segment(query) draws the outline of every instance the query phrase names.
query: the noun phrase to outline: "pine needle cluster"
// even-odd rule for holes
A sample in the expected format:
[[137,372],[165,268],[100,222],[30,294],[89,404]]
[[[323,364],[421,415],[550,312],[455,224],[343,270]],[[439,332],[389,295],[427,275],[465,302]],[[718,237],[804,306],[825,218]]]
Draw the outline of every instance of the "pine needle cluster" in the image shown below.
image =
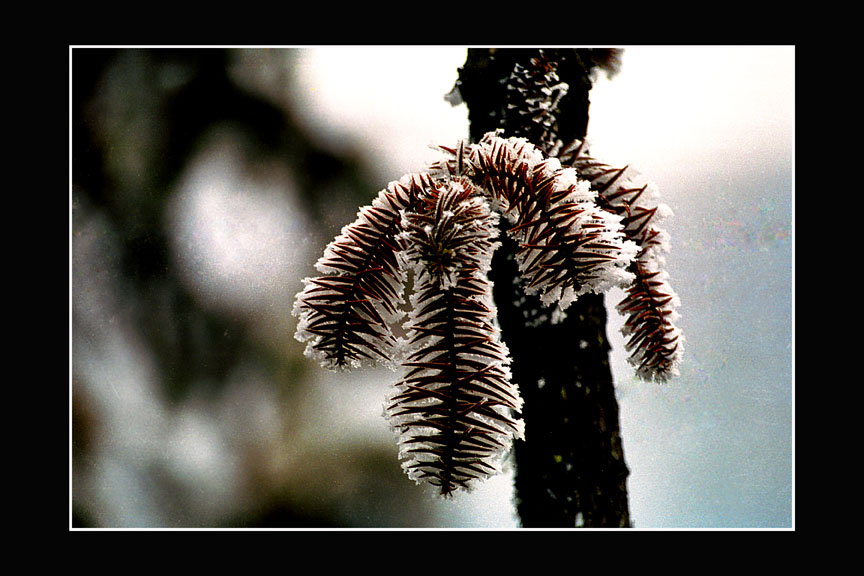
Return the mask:
[[520,244],[517,258],[525,291],[539,294],[544,304],[557,309],[560,316],[578,296],[622,285],[628,294],[618,308],[627,316],[628,349],[640,378],[663,380],[675,372],[680,355],[680,338],[674,325],[676,300],[661,268],[665,237],[653,220],[664,210],[644,204],[647,186],[639,188],[623,173],[590,159],[581,143],[563,148],[559,158],[548,156],[524,138],[505,138],[493,131],[478,143],[439,148],[444,157],[424,170],[391,183],[328,245],[316,266],[320,276],[306,279],[293,309],[298,319],[296,338],[307,345],[306,354],[329,369],[349,369],[382,362],[403,372],[384,410],[398,436],[403,467],[411,478],[434,485],[446,496],[496,472],[513,439],[524,435],[518,386],[510,381],[509,354],[498,330],[488,271],[499,233],[499,217],[509,219],[508,233]]
[[[536,294],[552,312],[539,320],[555,322],[563,318],[569,305],[583,294],[622,287],[627,295],[616,307],[625,318],[626,348],[637,377],[661,382],[678,373],[684,341],[676,325],[679,300],[669,284],[664,260],[669,238],[659,223],[672,212],[659,201],[655,187],[632,169],[612,167],[592,158],[584,141],[562,142],[558,135],[558,104],[570,88],[557,77],[558,61],[542,49],[524,63],[516,63],[506,83],[506,125],[517,127],[508,138],[499,131],[488,132],[479,142],[437,147],[443,158],[420,172],[391,183],[329,244],[316,266],[319,276],[307,279],[294,304],[298,340],[306,343],[306,354],[328,369],[349,369],[381,362],[402,373],[384,410],[398,436],[403,467],[411,479],[433,485],[444,496],[495,473],[514,438],[524,438],[519,387],[511,379],[509,353],[499,331],[488,273],[501,228],[498,218],[507,218],[506,233],[517,242],[518,283],[526,294]],[[616,70],[619,52],[609,51],[608,72]]]

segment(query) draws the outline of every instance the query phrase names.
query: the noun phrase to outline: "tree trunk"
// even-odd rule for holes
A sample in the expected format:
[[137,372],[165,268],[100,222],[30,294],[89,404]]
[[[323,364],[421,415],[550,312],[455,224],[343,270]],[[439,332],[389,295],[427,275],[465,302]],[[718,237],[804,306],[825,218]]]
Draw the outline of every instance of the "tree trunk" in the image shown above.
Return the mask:
[[[519,285],[514,243],[504,234],[490,273],[504,341],[511,351],[513,380],[519,385],[524,402],[523,416],[527,439],[514,444],[516,506],[523,527],[630,527],[626,481],[629,471],[625,462],[619,428],[619,412],[609,362],[610,347],[606,335],[606,311],[603,295],[585,294],[568,308],[565,321],[555,324],[539,319],[548,313],[535,296],[526,296]],[[502,128],[504,136],[525,136],[537,146],[545,147],[536,125],[508,110],[508,79],[517,62],[526,67],[541,51],[533,49],[470,49],[457,83],[462,99],[468,105],[471,140],[476,142],[489,130]],[[557,63],[557,76],[568,85],[566,95],[558,101],[552,131],[565,142],[586,137],[592,71],[605,52],[587,49],[543,50],[548,59]]]

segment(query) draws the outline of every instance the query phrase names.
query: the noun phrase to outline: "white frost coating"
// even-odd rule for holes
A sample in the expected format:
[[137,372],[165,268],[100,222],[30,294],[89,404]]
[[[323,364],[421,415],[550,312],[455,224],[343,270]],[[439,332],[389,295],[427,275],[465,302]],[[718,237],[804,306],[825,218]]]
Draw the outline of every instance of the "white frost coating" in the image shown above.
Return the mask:
[[[450,181],[425,203],[419,213],[404,213],[406,245],[405,262],[414,267],[415,291],[410,297],[409,329],[405,354],[405,375],[386,400],[385,415],[398,436],[403,469],[412,480],[438,485],[443,495],[472,487],[474,483],[500,471],[500,462],[515,438],[524,438],[524,424],[510,413],[522,409],[522,400],[517,387],[510,382],[509,352],[501,339],[487,274],[498,235],[498,215],[491,212],[487,201],[462,182]],[[483,445],[475,445],[479,438]]]
[[[628,338],[626,345],[639,377],[663,380],[677,371],[684,340],[676,326],[678,298],[668,285],[664,257],[669,248],[668,235],[656,225],[672,213],[668,206],[657,202],[657,188],[636,172],[612,169],[582,154],[582,147],[563,147],[561,158],[549,157],[525,138],[502,138],[495,131],[474,145],[462,140],[454,148],[438,147],[446,156],[423,171],[390,183],[325,249],[315,268],[322,276],[304,279],[304,287],[295,300],[293,313],[298,319],[296,339],[307,344],[305,354],[328,368],[351,369],[367,363],[402,364],[406,372],[389,398],[384,412],[399,435],[402,464],[411,478],[440,486],[445,495],[499,471],[500,460],[515,439],[524,437],[524,423],[514,415],[523,406],[518,388],[511,381],[509,350],[502,342],[488,274],[499,231],[499,214],[511,220],[509,232],[519,246],[516,256],[524,292],[537,293],[549,312],[526,311],[526,322],[561,322],[569,305],[583,294],[621,286],[629,293],[618,309],[630,317],[622,330]],[[406,338],[397,338],[389,327],[401,323],[405,314],[400,307],[409,270],[414,280]]]
[[[599,247],[586,250],[599,255],[615,257],[597,264],[592,270],[593,278],[587,278],[577,287],[547,282],[531,287],[529,291],[539,293],[545,305],[557,304],[562,312],[576,299],[583,294],[591,292],[601,292],[613,287],[625,284],[632,280],[632,275],[626,268],[636,255],[639,247],[624,238],[621,217],[603,210],[596,203],[597,193],[591,189],[589,182],[581,178],[574,168],[562,168],[558,158],[544,158],[541,152],[525,140],[510,138],[509,143],[518,149],[520,156],[528,165],[529,170],[554,181],[554,192],[567,195],[546,206],[538,207],[542,213],[554,213],[560,208],[573,204],[582,211],[579,216],[570,220],[557,233],[564,237],[582,237],[587,231],[598,236],[594,243]],[[519,265],[524,274],[532,262],[534,253],[519,253]],[[514,221],[518,221],[521,214],[516,210],[512,210]],[[520,240],[524,241],[529,239],[523,234]],[[545,232],[544,227],[538,227],[539,232]]]
[[625,345],[630,354],[629,362],[635,366],[637,376],[644,379],[662,381],[677,374],[683,351],[683,336],[675,324],[678,318],[679,299],[669,283],[665,267],[665,256],[670,250],[669,235],[660,226],[664,220],[672,216],[672,209],[661,201],[657,186],[633,168],[614,168],[591,157],[586,142],[575,141],[561,148],[559,155],[564,165],[573,167],[600,192],[599,202],[607,211],[623,216],[624,232],[639,248],[630,268],[634,273],[634,279],[625,287],[626,295],[616,308],[627,318],[621,332],[628,337]]
[[[625,349],[630,355],[627,360],[634,368],[637,376],[642,379],[664,381],[670,377],[679,375],[679,367],[683,356],[685,337],[675,323],[681,318],[677,310],[680,305],[680,299],[669,283],[668,273],[654,260],[644,263],[644,269],[647,274],[657,273],[650,278],[654,284],[653,288],[656,292],[664,294],[665,298],[653,298],[654,318],[662,318],[663,340],[655,345],[664,349],[663,355],[666,363],[663,371],[657,371],[654,358],[658,353],[657,349],[646,345],[642,340],[625,340]],[[627,338],[638,336],[640,327],[629,322],[625,322],[620,331]],[[627,298],[616,306],[622,315],[627,316],[631,312],[626,308]]]
[[306,344],[305,356],[316,361],[324,368],[350,370],[364,365],[382,363],[392,369],[398,358],[398,342],[391,332],[390,326],[400,324],[405,313],[397,306],[402,300],[405,280],[403,268],[399,264],[399,243],[394,233],[399,230],[398,220],[411,198],[408,190],[418,176],[409,174],[380,191],[371,204],[360,209],[354,222],[343,227],[339,235],[329,243],[314,268],[323,276],[303,279],[304,289],[296,295],[292,313],[298,320],[294,338]]
[[[641,276],[650,277],[651,290],[650,300],[655,309],[656,317],[661,318],[663,336],[662,340],[654,343],[655,350],[638,340],[626,342],[625,348],[630,354],[629,363],[634,366],[637,376],[646,380],[657,379],[661,381],[679,374],[679,368],[684,350],[684,337],[676,324],[679,319],[680,298],[671,286],[665,266],[665,255],[670,252],[671,245],[669,233],[659,226],[674,213],[669,206],[659,201],[661,195],[655,184],[634,170],[628,168],[619,187],[634,189],[644,187],[645,191],[630,206],[631,211],[653,209],[650,220],[642,224],[642,231],[637,224],[629,225],[626,230],[646,237],[636,261]],[[661,372],[653,365],[651,355],[656,353],[656,347],[664,348],[665,361],[664,368]],[[624,323],[622,333],[627,337],[634,335],[636,331],[631,323]],[[625,307],[626,300],[617,306],[620,311]]]
[[[639,251],[639,246],[626,238],[621,216],[602,209],[597,203],[597,193],[575,168],[563,165],[558,158],[547,156],[525,138],[499,136],[499,132],[489,132],[475,145],[460,144],[456,149],[440,148],[452,157],[429,166],[433,174],[452,175],[457,172],[457,158],[462,155],[463,169],[478,186],[490,185],[492,189],[483,189],[495,210],[503,214],[518,228],[520,223],[528,222],[528,226],[515,234],[516,240],[526,247],[517,256],[519,268],[525,278],[528,292],[538,294],[545,305],[558,307],[553,319],[560,321],[564,316],[564,310],[583,293],[606,291],[612,287],[623,286],[632,281],[633,275],[627,268]],[[521,193],[495,189],[495,176],[507,173],[504,179],[512,184],[516,175],[523,175],[534,182],[551,181],[552,201],[540,207],[537,197],[529,192]],[[584,275],[576,271],[577,265],[583,265],[589,257],[595,261]],[[584,238],[588,235],[594,239],[588,244],[574,243],[574,239]],[[516,187],[526,190],[534,185],[526,180]],[[566,255],[566,245],[576,246],[574,253]],[[559,254],[565,254],[563,261],[553,259]],[[550,242],[561,246],[556,249]]]

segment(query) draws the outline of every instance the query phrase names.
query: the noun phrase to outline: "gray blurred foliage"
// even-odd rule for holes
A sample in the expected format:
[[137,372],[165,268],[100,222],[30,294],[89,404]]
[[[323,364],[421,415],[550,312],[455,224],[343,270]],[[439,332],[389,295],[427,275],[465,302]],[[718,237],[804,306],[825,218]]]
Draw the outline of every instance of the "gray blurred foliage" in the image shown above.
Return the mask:
[[[72,277],[72,525],[78,527],[310,527],[423,526],[432,523],[431,499],[404,477],[395,454],[395,444],[358,435],[346,442],[311,424],[319,402],[299,344],[293,341],[290,307],[301,277],[309,275],[317,247],[323,246],[373,193],[360,155],[338,156],[321,147],[301,128],[291,95],[293,53],[289,50],[153,49],[80,48],[72,52],[72,182],[71,205]],[[197,229],[176,235],[177,202],[193,175],[216,165],[247,184],[240,192],[269,194],[307,225],[293,260],[273,259],[274,279],[263,296],[246,286],[204,290],[208,263],[182,258],[183,243],[199,241]]]

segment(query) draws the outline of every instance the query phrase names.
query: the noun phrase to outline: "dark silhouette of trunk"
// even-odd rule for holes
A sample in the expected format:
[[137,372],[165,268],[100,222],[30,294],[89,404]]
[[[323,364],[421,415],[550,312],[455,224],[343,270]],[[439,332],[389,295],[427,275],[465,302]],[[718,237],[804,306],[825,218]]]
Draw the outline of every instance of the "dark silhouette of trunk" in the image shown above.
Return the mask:
[[[628,475],[619,428],[619,411],[609,364],[609,345],[606,335],[606,311],[603,295],[587,294],[568,308],[566,320],[558,324],[532,322],[544,310],[537,297],[527,296],[517,284],[518,272],[514,257],[515,244],[502,234],[503,245],[496,252],[490,275],[503,338],[511,352],[513,380],[519,385],[524,402],[523,416],[527,440],[514,443],[516,505],[523,527],[630,527],[626,481]],[[507,113],[507,80],[517,62],[525,65],[540,52],[533,49],[470,49],[456,85],[469,110],[470,136],[475,143],[489,130],[503,128],[505,136],[524,136],[540,147],[533,127],[523,123],[516,115]],[[592,71],[609,52],[589,49],[546,50],[545,54],[558,64],[557,74],[568,86],[567,94],[558,104],[555,131],[561,140],[582,139],[586,136]]]

